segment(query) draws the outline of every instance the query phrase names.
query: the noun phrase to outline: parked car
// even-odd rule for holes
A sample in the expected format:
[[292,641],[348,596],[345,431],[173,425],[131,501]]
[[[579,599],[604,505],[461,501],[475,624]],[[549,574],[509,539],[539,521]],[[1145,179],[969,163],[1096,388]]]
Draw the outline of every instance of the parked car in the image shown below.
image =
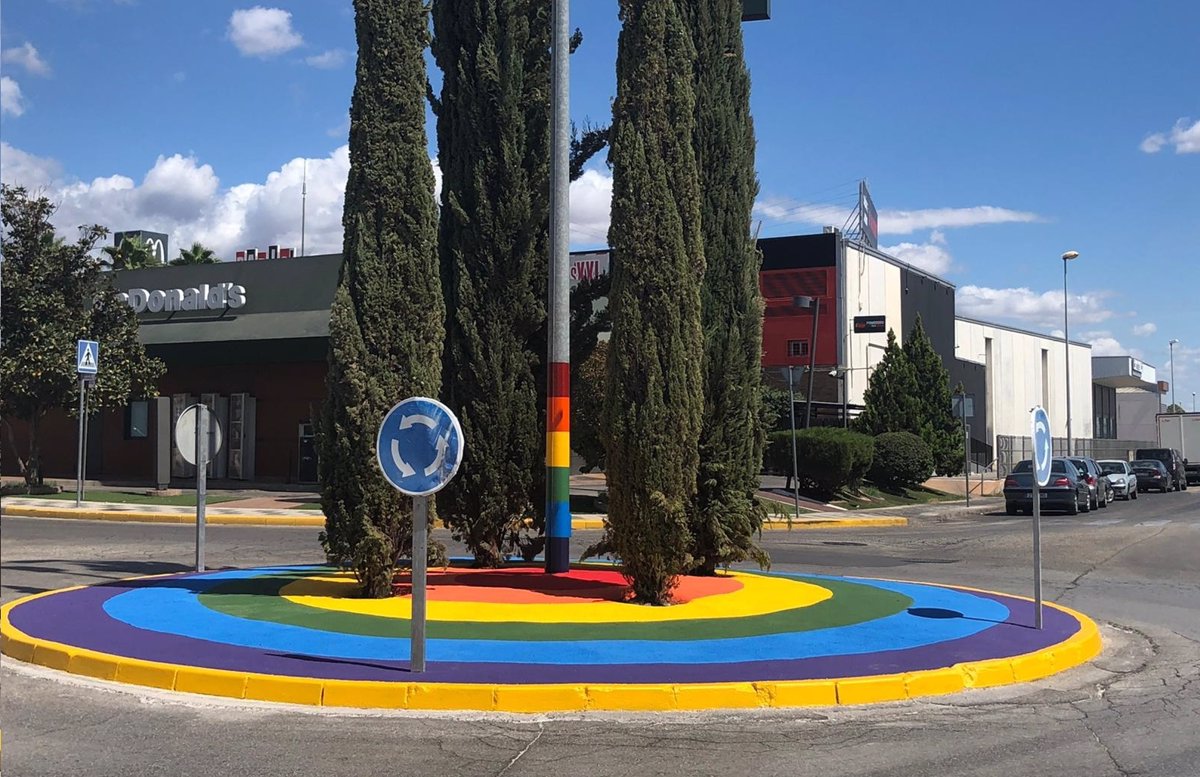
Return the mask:
[[[1053,458],[1051,464],[1051,475],[1048,485],[1039,489],[1039,499],[1042,510],[1059,510],[1074,515],[1091,510],[1091,492],[1088,484],[1071,461],[1063,458]],[[1033,465],[1031,459],[1017,462],[1011,474],[1006,477],[1004,484],[1004,496],[1007,515],[1013,515],[1023,513],[1032,514]]]
[[1131,467],[1138,481],[1138,489],[1144,491],[1155,490],[1166,492],[1174,488],[1174,482],[1170,473],[1162,462],[1156,459],[1139,459],[1132,462]]
[[1113,498],[1113,490],[1107,478],[1103,476],[1097,463],[1094,459],[1087,457],[1068,457],[1079,471],[1082,478],[1087,482],[1090,491],[1091,507],[1094,509],[1107,507]]
[[1154,459],[1160,461],[1170,474],[1174,490],[1178,491],[1187,489],[1186,471],[1185,467],[1187,463],[1177,450],[1169,448],[1153,448],[1149,449],[1137,449],[1135,459],[1140,460]]
[[1138,498],[1138,480],[1129,463],[1123,460],[1098,460],[1098,464],[1102,473],[1109,481],[1115,497],[1127,500]]

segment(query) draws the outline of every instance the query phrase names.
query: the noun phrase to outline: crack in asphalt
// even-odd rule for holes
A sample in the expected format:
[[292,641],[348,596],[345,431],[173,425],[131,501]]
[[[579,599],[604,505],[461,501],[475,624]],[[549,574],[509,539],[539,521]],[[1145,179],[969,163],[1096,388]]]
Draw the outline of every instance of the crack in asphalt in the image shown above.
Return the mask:
[[506,773],[535,745],[545,732],[545,728],[543,723],[539,721],[537,733],[533,737],[524,747],[521,751],[516,754],[496,775],[496,777],[501,777]]

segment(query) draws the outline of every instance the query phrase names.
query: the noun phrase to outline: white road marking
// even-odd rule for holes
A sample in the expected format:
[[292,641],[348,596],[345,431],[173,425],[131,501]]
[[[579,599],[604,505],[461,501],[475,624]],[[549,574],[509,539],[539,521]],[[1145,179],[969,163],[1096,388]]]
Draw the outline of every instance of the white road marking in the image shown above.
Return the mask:
[[1122,523],[1124,519],[1099,519],[1085,522],[1085,525],[1094,526],[1107,526]]
[[1137,523],[1138,526],[1153,527],[1158,527],[1166,525],[1172,522],[1170,519],[1163,519],[1159,520],[1155,520],[1142,522]]

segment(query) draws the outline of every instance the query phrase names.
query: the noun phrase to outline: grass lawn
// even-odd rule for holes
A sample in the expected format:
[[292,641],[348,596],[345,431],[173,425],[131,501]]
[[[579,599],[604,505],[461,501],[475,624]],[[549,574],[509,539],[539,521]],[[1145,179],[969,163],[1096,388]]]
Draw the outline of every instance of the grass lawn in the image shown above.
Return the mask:
[[844,491],[830,504],[854,510],[887,507],[903,506],[961,500],[963,497],[922,487],[897,491],[887,491],[867,482],[855,493]]
[[[175,496],[149,496],[140,491],[120,491],[86,490],[84,494],[84,501],[173,506],[196,506],[196,497],[194,493],[187,493]],[[76,495],[74,491],[49,494],[21,495],[31,498],[74,501]],[[215,504],[231,501],[239,497],[217,496],[209,494],[206,499],[206,504]]]

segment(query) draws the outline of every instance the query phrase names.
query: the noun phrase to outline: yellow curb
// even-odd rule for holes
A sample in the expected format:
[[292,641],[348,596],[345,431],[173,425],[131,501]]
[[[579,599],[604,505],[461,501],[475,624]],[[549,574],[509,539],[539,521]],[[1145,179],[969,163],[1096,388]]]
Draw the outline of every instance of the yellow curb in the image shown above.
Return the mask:
[[910,521],[907,517],[893,516],[890,517],[800,518],[790,522],[784,521],[774,521],[764,522],[762,528],[768,530],[812,529],[908,526]]
[[[195,513],[162,513],[131,511],[118,511],[66,508],[48,508],[19,505],[12,505],[3,507],[3,513],[8,516],[17,517],[68,519],[171,524],[194,524],[196,520]],[[276,516],[264,515],[207,513],[205,523],[212,525],[325,526],[325,515],[290,515]]]
[[[76,674],[177,691],[283,703],[368,708],[471,710],[528,713],[596,710],[651,711],[849,705],[895,701],[1039,679],[1085,663],[1098,655],[1103,646],[1097,625],[1085,615],[1060,605],[1045,603],[1077,619],[1081,628],[1065,641],[1031,653],[903,674],[756,683],[738,682],[702,684],[496,685],[441,683],[388,683],[287,677],[160,663],[105,654],[30,637],[11,624],[10,610],[38,598],[81,588],[77,586],[27,596],[0,607],[0,649],[8,657]],[[954,586],[959,589],[984,592],[980,589]]]

